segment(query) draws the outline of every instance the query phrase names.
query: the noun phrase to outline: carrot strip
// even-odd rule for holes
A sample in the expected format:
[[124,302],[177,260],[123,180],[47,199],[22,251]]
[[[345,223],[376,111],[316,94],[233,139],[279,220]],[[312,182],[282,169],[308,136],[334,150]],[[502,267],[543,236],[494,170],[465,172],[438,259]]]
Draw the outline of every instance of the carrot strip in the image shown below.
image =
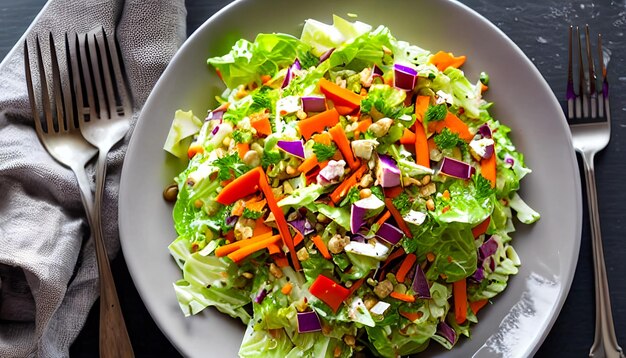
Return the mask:
[[325,259],[331,259],[331,255],[326,245],[323,241],[321,237],[317,235],[312,238],[313,242],[322,255]]
[[274,255],[273,259],[277,266],[281,267],[279,268],[289,267],[289,262],[287,258],[282,254],[278,255]]
[[423,124],[423,119],[426,111],[430,103],[431,96],[427,96],[419,95],[421,96],[417,96],[415,106],[415,113],[417,121],[418,121]]
[[403,191],[404,190],[403,187],[399,186],[394,186],[396,187],[386,188],[383,189],[385,197],[392,198],[392,199],[395,198],[400,195]]
[[350,113],[360,107],[360,104],[363,97],[359,95],[348,89],[342,87],[332,82],[323,78],[319,80],[320,91],[327,97],[325,98],[332,100],[335,106],[345,107],[351,109]]
[[313,140],[317,143],[323,144],[326,145],[330,145],[332,141],[332,139],[331,135],[327,132],[323,132],[313,136]]
[[451,112],[448,112],[446,116],[443,120],[439,121],[432,121],[428,123],[428,128],[429,132],[433,132],[440,133],[443,129],[447,127],[451,132],[458,134],[460,138],[468,142],[472,140],[473,136],[470,132],[468,126],[464,122]]
[[365,172],[367,170],[367,166],[365,164],[360,167],[349,177],[340,184],[338,186],[330,195],[332,202],[336,204],[340,202],[342,198],[346,195],[350,188],[356,185],[360,181],[362,176]]
[[237,146],[237,150],[240,158],[243,159],[245,155],[250,149],[250,145],[247,143],[238,143]]
[[281,289],[281,293],[286,294],[284,295],[289,295],[291,293],[293,286],[291,283],[287,282],[288,283],[285,283]]
[[260,212],[264,209],[267,202],[266,199],[258,200],[254,199],[250,200],[245,203],[245,208],[247,208],[252,211],[259,212]]
[[338,148],[341,153],[346,161],[350,169],[354,170],[358,168],[361,162],[354,156],[350,143],[342,126],[338,123],[333,127],[328,130]]
[[407,128],[405,128],[402,136],[400,139],[400,144],[414,144],[416,141],[416,137],[415,133]]
[[453,283],[453,291],[455,311],[455,319],[458,324],[462,324],[466,320],[467,312],[467,296],[466,279],[464,278],[460,280]]
[[475,301],[473,302],[469,302],[469,306],[471,310],[474,314],[477,314],[479,310],[481,310],[488,302],[487,298],[482,300]]
[[304,239],[303,235],[299,232],[296,232],[293,239],[294,245],[294,247],[300,244]]
[[232,181],[223,188],[214,200],[224,205],[229,205],[238,200],[256,192],[258,189],[259,183],[259,179],[263,173],[262,168],[258,168],[249,171]]
[[259,134],[267,136],[272,134],[271,124],[269,120],[269,112],[261,112],[255,113],[250,115],[250,124],[257,132]]
[[252,244],[247,245],[227,255],[233,262],[238,262],[244,259],[251,254],[262,249],[266,249],[268,245],[278,242],[280,239],[280,235],[275,235],[263,240],[257,242]]
[[357,126],[354,131],[354,137],[355,139],[359,139],[360,132],[361,133],[365,133],[369,127],[372,123],[372,119],[371,118],[367,118],[357,123]]
[[419,319],[423,316],[423,313],[421,312],[411,312],[399,311],[399,314],[404,317],[408,319],[409,321],[413,322]]
[[496,183],[497,174],[496,173],[496,155],[495,153],[489,158],[485,159],[481,159],[480,164],[480,169],[482,176],[489,180],[492,188],[495,187]]
[[472,228],[472,233],[474,238],[478,238],[478,237],[486,232],[491,220],[489,216],[484,221]]
[[282,251],[279,245],[275,243],[274,244],[268,245],[267,249],[269,254],[272,255],[281,253]]
[[262,234],[258,236],[243,240],[238,241],[218,247],[215,251],[215,255],[219,257],[225,256],[246,246],[250,245],[257,242],[265,240],[273,236],[271,232],[270,233]]
[[256,221],[255,226],[253,230],[253,237],[270,232],[271,233],[272,232],[272,228],[266,225],[265,226],[264,219],[259,217]]
[[311,156],[307,158],[298,166],[298,170],[303,173],[307,173],[317,166],[319,163],[315,154],[312,154]]
[[391,216],[391,214],[387,209],[380,217],[376,222],[376,225],[377,223],[378,227],[381,227],[383,223],[387,221]]
[[295,248],[290,231],[282,210],[278,205],[264,172],[263,172],[262,168],[257,168],[261,173],[259,180],[259,185],[264,194],[271,212],[274,214],[278,229],[283,242],[287,247],[293,262],[294,267],[298,272],[301,268],[300,263],[296,255]]
[[189,146],[187,154],[189,159],[193,158],[196,154],[205,152],[204,151],[204,149],[202,145],[201,144],[193,143]]
[[400,282],[404,282],[407,275],[409,271],[413,266],[417,259],[415,254],[411,253],[405,257],[396,274],[396,279]]
[[415,147],[416,163],[427,168],[430,168],[430,152],[427,138],[426,133],[422,124],[416,121],[413,128],[415,132],[415,139],[414,143]]
[[395,292],[391,292],[390,296],[393,298],[406,302],[408,302],[410,303],[415,301],[415,297],[413,295],[409,294],[404,294],[397,292],[393,291]]
[[238,216],[242,216],[244,209],[244,202],[243,200],[239,200],[237,201],[236,201],[231,210],[231,215]]
[[456,57],[450,52],[439,51],[435,54],[429,59],[429,63],[434,64],[440,71],[444,71],[447,67],[451,67],[458,68],[465,62],[466,58],[465,56],[460,56]]
[[391,198],[385,198],[385,203],[387,208],[393,217],[396,222],[398,226],[404,233],[407,237],[412,238],[412,234],[401,214],[397,209],[393,203]]
[[406,254],[402,246],[391,253],[380,268],[379,273],[378,280],[381,280],[385,273],[385,268],[392,262],[398,258]]
[[302,120],[298,121],[297,124],[301,135],[307,140],[315,133],[323,132],[326,127],[331,127],[339,123],[339,114],[335,108],[320,113]]

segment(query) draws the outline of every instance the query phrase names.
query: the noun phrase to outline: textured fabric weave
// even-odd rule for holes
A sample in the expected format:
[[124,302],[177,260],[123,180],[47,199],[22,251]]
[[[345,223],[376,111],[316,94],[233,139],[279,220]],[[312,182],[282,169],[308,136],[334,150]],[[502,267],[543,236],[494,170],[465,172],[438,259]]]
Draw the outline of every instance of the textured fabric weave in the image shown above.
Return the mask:
[[[18,43],[0,66],[0,357],[63,357],[69,355],[69,347],[83,326],[89,311],[98,295],[98,276],[93,243],[82,206],[77,182],[72,172],[52,159],[40,143],[35,132],[25,84],[22,43]],[[158,78],[185,38],[186,11],[183,0],[50,0],[27,33],[29,41],[37,34],[45,39],[49,31],[60,40],[64,33],[84,33],[102,26],[108,34],[116,32],[134,100],[134,115],[131,130],[121,144],[113,148],[109,156],[103,207],[103,229],[109,257],[114,257],[120,248],[117,227],[117,197],[120,172],[125,150],[140,109]],[[94,188],[93,168],[87,168]]]

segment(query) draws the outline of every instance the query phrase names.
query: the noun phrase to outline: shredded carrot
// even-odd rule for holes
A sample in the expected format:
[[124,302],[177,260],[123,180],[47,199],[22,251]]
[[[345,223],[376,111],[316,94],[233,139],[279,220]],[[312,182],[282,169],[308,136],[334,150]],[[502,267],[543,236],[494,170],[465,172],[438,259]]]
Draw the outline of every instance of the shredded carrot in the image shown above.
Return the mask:
[[261,75],[261,82],[264,84],[270,81],[273,78],[269,75],[265,74],[266,75]]
[[331,259],[331,255],[326,245],[322,239],[319,235],[315,235],[317,236],[313,236],[312,240],[315,245],[325,259]]
[[496,173],[496,155],[495,153],[489,158],[485,159],[481,159],[480,164],[480,169],[482,176],[489,180],[492,188],[495,187],[496,183],[497,174]]
[[249,171],[239,177],[238,177],[222,188],[222,189],[215,199],[215,201],[225,205],[229,205],[238,200],[256,192],[258,190],[259,182],[259,177],[265,175],[261,167]]
[[406,277],[406,276],[411,268],[412,268],[416,261],[416,255],[412,253],[409,253],[405,258],[399,268],[396,274],[396,278],[398,282],[404,282]]
[[247,201],[245,204],[245,208],[247,208],[252,211],[259,212],[263,211],[267,202],[266,199],[258,200],[255,199]]
[[419,319],[423,316],[423,313],[421,312],[411,312],[399,311],[399,314],[404,317],[408,319],[409,321],[413,322]]
[[354,112],[355,110],[355,108],[348,106],[337,104],[335,104],[334,107],[340,115],[344,115],[345,116],[350,114]]
[[291,293],[293,286],[291,283],[287,282],[288,283],[285,283],[281,289],[281,292],[286,295],[289,295]]
[[489,87],[481,82],[481,93],[483,93],[487,91]]
[[295,246],[299,245],[304,239],[303,235],[299,232],[296,232],[293,239],[294,245]]
[[253,237],[256,236],[267,233],[268,232],[272,232],[272,228],[268,226],[264,223],[264,219],[261,217],[256,220],[254,229],[253,230]]
[[298,271],[301,269],[300,263],[296,255],[295,248],[291,234],[282,209],[278,204],[269,184],[266,176],[261,167],[257,168],[261,173],[259,180],[259,185],[265,196],[270,211],[274,214],[277,226],[284,245],[289,249],[289,252],[292,259],[295,270]]
[[340,202],[342,198],[346,195],[350,188],[356,185],[361,179],[361,178],[367,169],[367,167],[364,163],[362,166],[357,169],[354,173],[340,184],[335,189],[330,195],[332,202],[336,204]]
[[282,254],[279,256],[275,255],[273,258],[277,266],[281,268],[287,267],[289,266],[289,262],[287,258],[283,255]]
[[416,159],[416,163],[427,168],[430,168],[430,150],[428,146],[428,141],[424,127],[423,123],[416,121],[413,127],[415,134],[415,140],[414,140]]
[[465,55],[456,57],[450,52],[439,51],[435,54],[429,59],[429,63],[434,64],[440,71],[444,71],[446,68],[451,67],[458,68],[463,65],[466,59]]
[[437,121],[430,121],[428,124],[428,128],[429,132],[433,132],[440,133],[443,129],[447,127],[451,132],[458,134],[460,138],[468,142],[472,140],[473,136],[469,130],[468,126],[452,112],[448,112],[446,116],[443,120]]
[[404,233],[407,237],[412,238],[412,234],[401,214],[398,210],[393,203],[391,198],[385,198],[385,203],[387,208],[393,217],[396,222],[398,226]]
[[342,155],[350,168],[350,169],[355,170],[359,167],[360,161],[355,157],[353,152],[349,141],[343,128],[339,122],[333,127],[329,131],[329,132]]
[[363,97],[356,93],[348,89],[341,87],[333,82],[329,81],[324,78],[321,78],[318,83],[321,91],[325,96],[333,102],[335,106],[345,107],[351,111],[345,114],[347,114],[359,108],[360,108],[360,104]]
[[244,201],[242,200],[237,200],[233,206],[231,210],[231,215],[236,216],[242,216],[244,209]]
[[387,188],[383,188],[385,197],[392,198],[392,199],[395,198],[400,195],[403,191],[404,190],[403,187],[399,186],[394,186],[396,187]]
[[469,306],[471,310],[474,314],[477,314],[479,310],[481,310],[488,302],[487,298],[482,300],[475,301],[473,302],[469,302]]
[[380,266],[378,280],[381,280],[385,273],[385,268],[392,262],[398,258],[406,254],[402,247],[399,247],[399,248],[395,250],[390,254],[381,267]]
[[250,145],[247,143],[238,143],[237,146],[237,150],[240,158],[243,159],[245,155],[250,149]]
[[491,220],[489,216],[484,221],[472,228],[472,233],[474,238],[478,238],[478,237],[486,232],[489,226]]
[[298,166],[298,170],[303,173],[307,173],[317,166],[319,163],[315,154],[313,154],[307,158]]
[[307,140],[315,133],[319,133],[323,132],[326,127],[331,127],[339,123],[339,114],[336,109],[333,108],[299,121],[297,124],[301,135]]
[[427,261],[429,262],[433,262],[435,260],[435,256],[432,252],[428,252],[426,255]]
[[420,95],[416,97],[415,110],[416,120],[423,124],[423,119],[430,102],[431,96],[426,96]]
[[320,133],[313,136],[313,140],[317,143],[318,143],[326,145],[330,145],[332,141],[332,137],[327,131]]
[[393,298],[406,302],[408,302],[410,303],[415,301],[415,297],[413,295],[409,294],[404,294],[397,292],[393,291],[395,292],[391,292],[390,296]]
[[354,131],[354,137],[355,139],[359,139],[360,132],[361,133],[365,133],[369,127],[372,123],[372,119],[371,118],[367,118],[357,123],[357,126]]
[[267,136],[272,134],[271,124],[269,120],[269,113],[265,111],[261,112],[255,113],[249,116],[250,120],[250,124],[257,132],[259,134]]
[[204,151],[204,147],[203,149],[202,145],[196,143],[192,143],[194,144],[190,145],[187,152],[188,156],[189,159],[193,158],[196,154],[205,152]]
[[380,217],[376,222],[376,226],[377,224],[379,228],[380,227],[391,217],[391,214],[387,209]]
[[227,255],[231,260],[235,262],[239,262],[244,259],[251,254],[263,249],[267,248],[267,246],[276,242],[280,241],[280,235],[275,235],[268,238],[245,246]]
[[274,244],[268,245],[267,249],[269,254],[272,255],[281,253],[282,251],[279,245],[275,243]]
[[400,144],[408,145],[409,144],[414,144],[416,140],[416,136],[415,133],[407,128],[405,128],[402,136],[399,141],[400,141]]
[[464,277],[463,279],[453,282],[453,291],[455,311],[455,319],[458,324],[462,324],[466,320],[467,312],[467,293],[466,280]]
[[365,281],[366,277],[363,277],[352,284],[353,285],[349,288],[350,292],[350,295],[354,293],[363,283]]
[[223,257],[244,247],[267,239],[273,236],[271,232],[270,233],[262,234],[258,236],[243,240],[238,241],[218,247],[215,251],[215,255],[219,257]]

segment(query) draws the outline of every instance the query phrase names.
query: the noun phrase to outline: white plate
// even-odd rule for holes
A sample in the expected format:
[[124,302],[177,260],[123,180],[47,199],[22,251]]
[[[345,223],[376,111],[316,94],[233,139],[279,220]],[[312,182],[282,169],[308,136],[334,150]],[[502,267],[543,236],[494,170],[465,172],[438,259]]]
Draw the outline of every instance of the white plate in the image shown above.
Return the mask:
[[133,135],[125,160],[120,190],[119,215],[121,241],[128,267],[139,292],[155,321],[178,349],[186,356],[235,357],[244,329],[242,324],[211,309],[191,318],[184,318],[177,304],[172,283],[181,277],[181,272],[168,254],[167,245],[176,237],[171,217],[171,206],[163,201],[160,193],[181,168],[162,149],[175,109],[191,109],[201,117],[215,104],[213,97],[223,90],[223,84],[206,64],[207,57],[225,54],[236,40],[242,37],[252,40],[258,32],[282,32],[299,35],[304,20],[310,17],[330,23],[333,12],[345,17],[348,12],[358,14],[358,19],[374,26],[381,24],[388,26],[396,37],[424,47],[434,52],[440,49],[466,55],[468,59],[463,68],[473,82],[481,71],[489,72],[491,79],[487,100],[496,102],[492,112],[496,119],[513,128],[513,139],[534,172],[523,180],[522,197],[542,214],[542,219],[533,226],[518,225],[519,231],[514,234],[514,244],[522,260],[520,273],[511,279],[507,290],[479,315],[480,323],[473,328],[471,340],[465,338],[451,351],[431,350],[429,355],[452,357],[530,356],[535,352],[547,334],[564,302],[573,277],[579,250],[582,217],[579,174],[567,126],[559,104],[541,75],[516,45],[491,23],[462,4],[449,1],[316,0],[312,1],[270,0],[246,0],[232,3],[210,19],[190,37],[172,61],[147,101]]

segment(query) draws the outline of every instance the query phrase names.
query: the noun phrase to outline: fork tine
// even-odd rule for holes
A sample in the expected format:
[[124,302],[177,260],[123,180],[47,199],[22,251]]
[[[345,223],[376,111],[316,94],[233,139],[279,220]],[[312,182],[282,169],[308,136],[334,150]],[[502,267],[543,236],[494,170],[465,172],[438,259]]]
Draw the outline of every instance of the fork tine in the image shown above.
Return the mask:
[[64,35],[64,40],[65,56],[68,79],[63,88],[65,104],[66,122],[68,130],[73,130],[78,128],[76,124],[76,118],[74,118],[79,115],[76,105],[76,96],[74,88],[74,78],[77,74],[72,65],[71,50],[67,32]]
[[39,111],[37,109],[37,105],[35,97],[31,71],[30,64],[30,59],[28,46],[28,42],[29,41],[25,40],[24,45],[24,56],[25,74],[27,86],[28,95],[36,130],[39,136],[43,135],[43,129],[41,123],[41,119],[39,115]]
[[566,92],[567,108],[567,115],[569,119],[572,119],[575,113],[574,108],[576,97],[573,80],[573,72],[572,49],[573,26],[570,24],[568,31],[568,75]]
[[[86,44],[88,34],[76,34],[76,54],[80,56],[80,69],[79,71],[85,84],[84,88],[86,92],[87,99],[87,103],[89,110],[89,115],[90,121],[96,119],[98,114],[96,109],[92,83],[89,67],[89,59],[87,55]],[[84,103],[82,100],[82,91],[81,93],[81,105],[79,108],[81,114],[78,118],[81,125],[85,122],[84,109]],[[81,80],[81,76],[77,76],[79,82]]]
[[110,118],[117,116],[117,103],[112,80],[110,62],[109,64],[110,52],[108,51],[107,36],[105,30],[101,28],[100,32],[94,35],[94,41],[97,45],[100,52],[100,58],[102,62],[102,70],[104,82],[104,88],[106,92],[106,101],[108,104],[108,110]]
[[585,27],[586,51],[588,67],[588,82],[589,87],[590,113],[590,118],[596,118],[598,105],[597,101],[596,84],[596,79],[594,61],[592,55],[591,43],[590,42],[589,27],[587,24]]
[[120,113],[120,115],[127,115],[131,113],[131,102],[126,83],[124,74],[122,70],[122,57],[118,54],[117,42],[114,35],[109,37],[108,43],[111,56],[111,61],[115,78],[117,85],[118,93],[120,97],[121,104],[123,113]]
[[39,70],[41,91],[42,99],[42,103],[44,114],[46,121],[46,128],[45,132],[51,133],[55,131],[54,125],[53,121],[54,121],[50,104],[50,100],[48,91],[48,87],[44,65],[41,50],[40,42],[38,35],[36,38],[36,47],[37,59]]
[[578,60],[579,74],[578,78],[579,82],[579,91],[578,96],[576,102],[576,117],[579,118],[585,115],[586,117],[588,106],[586,105],[585,86],[585,80],[584,67],[582,53],[582,44],[579,27],[577,25],[576,30],[578,41]]
[[[101,56],[98,56],[96,33],[90,31],[87,36],[87,43],[89,51],[89,55],[93,77],[92,80],[93,80],[92,84],[95,89],[100,114],[97,118],[102,119],[104,113],[109,110],[106,104],[106,99],[102,82],[102,76],[100,64],[98,60],[99,57],[103,57],[107,54],[101,54]],[[90,102],[90,107],[94,104]],[[110,119],[110,112],[109,117]]]
[[53,86],[53,97],[55,105],[57,122],[58,122],[58,132],[65,132],[67,127],[65,123],[65,120],[63,104],[63,94],[61,88],[61,82],[58,59],[57,57],[55,44],[52,33],[49,31],[49,48],[51,59],[52,74]]
[[605,109],[605,105],[604,100],[608,101],[608,88],[607,73],[606,68],[604,62],[604,58],[602,46],[602,35],[598,32],[598,57],[600,69],[600,73],[602,77],[602,91],[599,91],[598,100],[599,106],[598,110],[599,112],[599,116],[601,117],[605,116],[605,110],[608,112],[608,107]]

